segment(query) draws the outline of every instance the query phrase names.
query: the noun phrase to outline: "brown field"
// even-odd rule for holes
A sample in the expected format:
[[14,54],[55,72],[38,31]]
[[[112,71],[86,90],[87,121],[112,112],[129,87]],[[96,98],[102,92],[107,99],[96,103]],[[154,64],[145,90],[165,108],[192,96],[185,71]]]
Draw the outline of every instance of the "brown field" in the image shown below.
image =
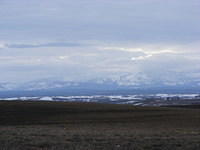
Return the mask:
[[200,150],[200,111],[199,107],[176,107],[172,108],[156,107],[136,107],[129,105],[116,105],[106,104],[84,103],[52,102],[14,101],[0,101],[0,150]]

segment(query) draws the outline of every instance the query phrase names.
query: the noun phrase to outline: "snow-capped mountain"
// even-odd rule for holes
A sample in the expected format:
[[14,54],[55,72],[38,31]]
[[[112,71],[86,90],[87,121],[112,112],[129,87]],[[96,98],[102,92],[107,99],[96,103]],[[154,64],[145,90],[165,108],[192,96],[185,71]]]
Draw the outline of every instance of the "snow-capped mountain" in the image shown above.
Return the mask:
[[73,102],[91,102],[100,103],[119,104],[129,104],[137,106],[156,106],[175,105],[199,105],[200,103],[200,95],[198,94],[150,94],[144,95],[141,94],[137,95],[95,95],[69,96],[45,96],[25,97],[14,97],[4,98],[0,98],[0,100],[7,100],[14,101],[12,100],[32,101],[54,101]]
[[[74,93],[82,91],[87,91],[89,95],[90,93],[91,92],[97,91],[106,92],[110,92],[112,93],[114,91],[118,93],[132,94],[134,94],[130,92],[141,93],[147,92],[150,93],[198,93],[200,90],[200,84],[195,82],[187,82],[180,84],[173,84],[167,83],[160,81],[138,82],[132,82],[123,78],[123,79],[119,80],[103,79],[102,80],[98,79],[85,81],[81,81],[75,82],[76,81],[55,80],[45,79],[41,80],[33,81],[22,83],[0,83],[0,92],[9,91],[30,91],[28,92],[37,91],[52,91],[56,92],[61,91],[65,92],[69,91]],[[128,84],[126,83],[131,82]],[[106,93],[101,93],[104,94]]]

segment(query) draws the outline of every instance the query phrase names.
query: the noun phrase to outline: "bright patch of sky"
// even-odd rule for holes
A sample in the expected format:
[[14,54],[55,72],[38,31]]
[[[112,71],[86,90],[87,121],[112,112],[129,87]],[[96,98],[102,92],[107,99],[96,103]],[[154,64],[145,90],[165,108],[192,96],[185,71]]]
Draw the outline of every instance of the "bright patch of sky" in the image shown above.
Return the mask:
[[55,0],[0,0],[0,82],[23,82],[42,79],[83,81],[99,79],[111,79],[116,81],[130,84],[149,83],[156,81],[161,81],[167,84],[181,84],[188,81],[197,81],[200,76],[200,10],[200,0],[136,0],[132,1],[128,0]]

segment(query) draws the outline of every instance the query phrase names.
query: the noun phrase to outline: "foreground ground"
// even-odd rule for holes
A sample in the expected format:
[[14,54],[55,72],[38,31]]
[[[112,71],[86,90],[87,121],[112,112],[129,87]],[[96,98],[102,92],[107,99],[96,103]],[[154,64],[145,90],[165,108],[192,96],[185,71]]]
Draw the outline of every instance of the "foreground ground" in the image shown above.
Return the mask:
[[172,108],[150,107],[135,107],[128,105],[112,105],[106,104],[84,103],[49,102],[35,102],[5,101],[0,101],[0,150],[83,150],[162,150],[200,150],[200,111],[199,106],[192,107]]

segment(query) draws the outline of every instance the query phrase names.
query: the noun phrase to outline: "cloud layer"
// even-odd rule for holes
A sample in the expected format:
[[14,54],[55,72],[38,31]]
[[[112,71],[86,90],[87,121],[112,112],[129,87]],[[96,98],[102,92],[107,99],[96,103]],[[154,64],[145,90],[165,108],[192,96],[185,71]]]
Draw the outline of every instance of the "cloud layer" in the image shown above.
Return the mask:
[[41,1],[37,0],[19,0],[13,1],[9,0],[3,1],[0,4],[0,70],[1,75],[0,82],[23,82],[49,78],[57,80],[82,81],[97,79],[111,79],[121,84],[128,84],[137,85],[141,83],[150,84],[157,82],[170,85],[175,84],[182,84],[193,81],[199,82],[200,72],[200,47],[199,43],[200,39],[200,15],[200,4],[199,0],[170,0],[166,1],[156,0],[137,0],[133,1],[109,0],[86,0],[82,1],[78,0],[72,1],[59,0],[55,1],[51,0],[45,0]]

